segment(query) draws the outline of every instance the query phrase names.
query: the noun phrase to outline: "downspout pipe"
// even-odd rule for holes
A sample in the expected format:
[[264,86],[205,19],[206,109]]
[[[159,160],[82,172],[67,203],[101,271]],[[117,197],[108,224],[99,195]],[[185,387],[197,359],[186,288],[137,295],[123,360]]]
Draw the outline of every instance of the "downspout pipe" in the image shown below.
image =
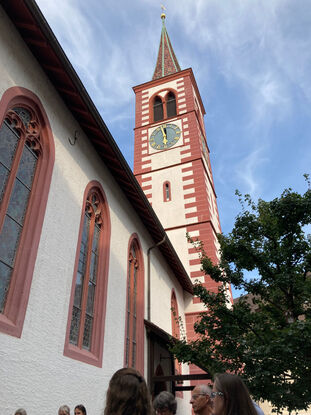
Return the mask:
[[166,240],[167,235],[165,234],[162,240],[156,244],[148,248],[147,253],[147,300],[147,320],[150,321],[151,315],[151,286],[150,267],[150,256],[151,250],[159,246],[165,242]]

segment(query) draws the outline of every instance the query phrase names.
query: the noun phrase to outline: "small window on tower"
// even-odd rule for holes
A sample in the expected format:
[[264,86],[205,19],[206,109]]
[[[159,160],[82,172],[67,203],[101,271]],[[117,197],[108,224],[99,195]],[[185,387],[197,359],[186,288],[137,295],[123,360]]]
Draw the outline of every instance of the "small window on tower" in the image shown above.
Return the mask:
[[167,96],[167,102],[166,100],[167,110],[167,118],[172,117],[176,115],[176,100],[175,96],[173,92],[169,92]]
[[158,121],[163,119],[163,104],[161,98],[158,96],[156,96],[154,100],[153,108],[154,116],[154,121]]
[[164,202],[170,201],[171,199],[171,189],[170,182],[166,181],[167,182],[164,182],[163,186]]

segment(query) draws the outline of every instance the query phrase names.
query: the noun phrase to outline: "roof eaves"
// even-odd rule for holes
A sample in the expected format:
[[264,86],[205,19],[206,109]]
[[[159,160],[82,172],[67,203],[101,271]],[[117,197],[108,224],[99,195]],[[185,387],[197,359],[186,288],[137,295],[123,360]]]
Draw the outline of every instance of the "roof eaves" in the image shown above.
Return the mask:
[[[84,131],[91,129],[96,138],[87,135],[96,150],[112,172],[115,167],[123,173],[122,178],[118,175],[114,176],[127,198],[138,213],[155,243],[161,241],[166,233],[125,159],[85,88],[34,0],[1,0],[0,3],[8,14],[26,43],[69,108],[75,113],[75,117]],[[158,247],[168,262],[183,288],[193,295],[193,288],[192,283],[184,268],[171,243],[167,237],[166,242]],[[45,49],[53,54],[52,58],[56,58],[56,62],[59,66],[44,65]],[[61,79],[65,83],[59,87],[58,80],[55,76],[55,72],[65,76]],[[18,20],[25,12],[25,18],[29,19],[29,12],[33,19],[31,22]],[[76,100],[75,105],[80,104],[75,108],[68,96]],[[25,36],[25,31],[32,31],[32,37]],[[102,146],[111,151],[101,152]],[[84,118],[81,123],[81,114],[89,117]],[[25,5],[28,12],[26,17]],[[106,157],[110,159],[108,164]],[[152,219],[152,227],[149,220]],[[112,168],[112,161],[115,162]],[[140,203],[136,203],[139,198]],[[44,52],[40,49],[44,48]]]

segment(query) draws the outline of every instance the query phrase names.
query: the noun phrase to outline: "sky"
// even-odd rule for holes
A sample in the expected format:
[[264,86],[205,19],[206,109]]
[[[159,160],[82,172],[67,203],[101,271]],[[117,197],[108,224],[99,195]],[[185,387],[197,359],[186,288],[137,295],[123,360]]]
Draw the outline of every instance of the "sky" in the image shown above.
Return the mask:
[[39,6],[98,109],[131,168],[133,168],[135,98],[132,87],[151,80],[156,62],[162,24],[160,17],[163,1],[166,8],[166,27],[181,69],[192,67],[206,111],[205,121],[222,231],[227,234],[232,230],[235,218],[241,209],[235,193],[236,188],[243,193],[248,193],[255,199],[270,200],[280,195],[283,190],[289,187],[300,192],[308,190],[302,174],[311,172],[311,0],[165,0],[117,0],[113,1],[95,0],[36,0]]

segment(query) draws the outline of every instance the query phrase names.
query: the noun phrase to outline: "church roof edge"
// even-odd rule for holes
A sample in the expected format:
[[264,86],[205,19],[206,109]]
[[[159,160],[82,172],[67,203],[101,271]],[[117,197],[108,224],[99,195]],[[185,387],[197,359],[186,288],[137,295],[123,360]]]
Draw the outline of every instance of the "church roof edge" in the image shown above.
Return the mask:
[[[99,156],[108,168],[129,201],[136,211],[155,243],[161,241],[166,233],[139,184],[102,118],[81,81],[43,15],[41,11],[34,0],[2,0],[1,5],[13,23],[28,47],[69,110],[73,115],[88,138]],[[168,237],[166,242],[159,246],[159,249],[176,276],[184,290],[193,294],[193,287],[190,279]]]

